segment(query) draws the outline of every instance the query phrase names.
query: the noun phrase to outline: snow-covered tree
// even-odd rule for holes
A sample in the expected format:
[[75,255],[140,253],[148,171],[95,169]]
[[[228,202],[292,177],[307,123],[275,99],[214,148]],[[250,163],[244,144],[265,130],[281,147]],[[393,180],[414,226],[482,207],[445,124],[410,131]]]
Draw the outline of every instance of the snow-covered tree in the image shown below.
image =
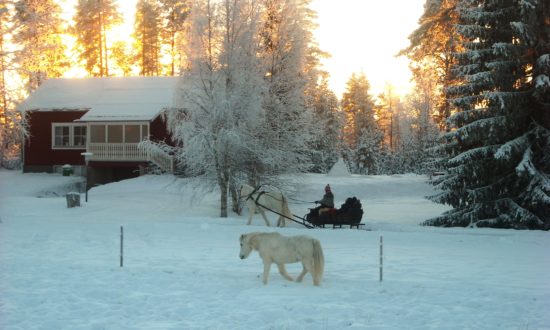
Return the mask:
[[222,217],[227,217],[228,192],[235,180],[243,175],[249,163],[253,161],[261,162],[265,157],[259,144],[260,132],[259,127],[264,121],[262,103],[264,88],[262,68],[257,57],[258,33],[257,25],[259,12],[256,0],[223,1],[201,0],[194,3],[191,19],[191,30],[190,43],[187,55],[189,59],[189,69],[184,71],[181,90],[182,94],[181,106],[184,111],[173,111],[168,114],[168,120],[175,137],[185,146],[181,149],[180,158],[190,175],[199,175],[216,183],[221,193],[220,213]]
[[14,4],[12,1],[0,0],[0,167],[13,168],[18,166],[21,147],[23,140],[27,133],[25,119],[16,109],[17,102],[24,96],[20,93],[23,87],[15,86],[13,82],[16,76],[17,68],[14,62],[14,52],[8,45],[14,30],[13,17],[13,12]]
[[264,79],[267,85],[267,92],[263,99],[263,105],[266,115],[266,121],[264,132],[260,138],[264,149],[268,151],[269,158],[264,163],[258,174],[262,176],[263,183],[272,175],[290,172],[294,173],[307,171],[312,166],[308,151],[314,138],[311,133],[314,129],[312,117],[312,113],[308,108],[308,101],[306,93],[307,87],[311,80],[307,72],[312,72],[308,60],[311,42],[313,42],[313,14],[308,7],[310,0],[262,0],[262,22],[260,28],[260,50],[259,54],[264,67]]
[[431,198],[435,201],[451,205],[453,209],[436,218],[425,221],[426,225],[455,226],[485,226],[511,228],[550,229],[550,188],[548,158],[550,139],[547,104],[538,92],[548,87],[547,61],[549,33],[547,23],[549,10],[547,2],[536,0],[461,0],[458,7],[460,11],[458,31],[463,39],[462,44],[465,50],[457,55],[458,64],[455,69],[460,81],[447,90],[453,97],[452,101],[459,111],[450,117],[452,129],[446,136],[448,153],[452,157],[448,163],[448,174],[440,180],[439,187],[444,191]]
[[433,71],[425,71],[424,74],[419,74],[415,79],[415,86],[411,94],[407,95],[405,108],[406,108],[409,116],[408,123],[410,126],[410,131],[407,137],[405,137],[402,144],[404,152],[408,155],[407,162],[411,162],[410,166],[412,171],[419,174],[429,174],[441,170],[442,164],[444,157],[438,145],[440,134],[436,120],[439,101],[439,96],[436,89],[437,80],[433,78]]
[[327,79],[323,78],[315,89],[311,90],[312,95],[311,106],[314,112],[313,119],[313,125],[315,129],[313,133],[315,137],[309,149],[308,149],[311,154],[311,158],[314,165],[311,170],[312,172],[325,173],[329,171],[339,158],[343,156],[342,132],[343,122],[343,118],[339,109],[339,102],[335,94],[329,88]]
[[135,47],[138,66],[140,67],[140,75],[145,76],[158,76],[160,73],[160,55],[161,27],[160,8],[155,0],[138,0],[136,7],[134,37],[136,41]]
[[63,20],[60,18],[61,12],[60,6],[54,0],[20,0],[15,3],[15,14],[14,18],[16,26],[13,41],[19,46],[19,51],[16,58],[19,65],[20,75],[27,80],[27,91],[30,92],[36,89],[43,81],[49,77],[60,77],[69,66],[68,60],[65,54],[65,46],[61,40]]
[[74,17],[75,24],[71,29],[76,36],[76,40],[77,46],[80,52],[79,57],[81,61],[85,62],[85,68],[90,76],[109,76],[107,32],[109,28],[121,22],[121,16],[114,0],[79,0],[76,9],[76,13]]
[[379,163],[382,149],[383,133],[380,129],[376,120],[374,102],[370,93],[370,84],[364,73],[357,74],[353,73],[347,83],[346,90],[343,95],[342,102],[342,110],[345,116],[345,123],[343,135],[345,144],[348,151],[346,156],[352,172],[364,174],[377,174],[379,169]]

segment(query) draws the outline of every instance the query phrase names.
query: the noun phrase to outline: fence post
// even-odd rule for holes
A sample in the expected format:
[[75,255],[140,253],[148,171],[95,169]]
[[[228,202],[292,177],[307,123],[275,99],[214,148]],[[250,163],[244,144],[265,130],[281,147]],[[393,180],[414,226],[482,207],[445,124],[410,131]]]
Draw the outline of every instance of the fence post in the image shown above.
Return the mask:
[[380,260],[379,277],[379,281],[382,282],[383,280],[383,238],[384,237],[380,236]]
[[120,229],[120,267],[123,267],[123,227],[121,224]]

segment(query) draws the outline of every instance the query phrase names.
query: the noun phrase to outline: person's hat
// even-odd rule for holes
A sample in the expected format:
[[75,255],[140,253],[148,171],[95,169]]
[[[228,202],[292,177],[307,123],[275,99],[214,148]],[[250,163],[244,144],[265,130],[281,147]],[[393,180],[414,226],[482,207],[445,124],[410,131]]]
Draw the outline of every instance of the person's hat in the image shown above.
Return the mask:
[[330,186],[328,183],[325,187],[325,192],[330,192],[331,190]]

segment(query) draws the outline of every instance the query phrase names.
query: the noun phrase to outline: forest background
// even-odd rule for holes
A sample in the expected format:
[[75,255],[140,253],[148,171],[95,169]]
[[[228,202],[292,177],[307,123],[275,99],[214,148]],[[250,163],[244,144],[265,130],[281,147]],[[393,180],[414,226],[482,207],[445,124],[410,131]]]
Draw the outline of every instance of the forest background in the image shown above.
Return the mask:
[[[402,173],[443,174],[433,181],[442,192],[429,198],[454,207],[450,211],[425,223],[432,225],[455,226],[482,226],[541,229],[550,229],[550,16],[547,2],[540,0],[427,0],[417,29],[411,32],[409,46],[399,53],[410,60],[414,86],[408,95],[398,95],[390,85],[374,96],[368,77],[362,72],[351,74],[341,99],[328,87],[329,74],[322,69],[321,60],[328,55],[318,45],[314,37],[316,17],[309,0],[138,0],[136,9],[133,38],[126,42],[108,43],[110,31],[123,21],[115,0],[79,0],[72,20],[63,19],[60,3],[52,0],[0,0],[0,164],[5,168],[19,167],[21,143],[28,134],[25,118],[17,110],[17,104],[47,79],[61,77],[69,70],[84,70],[89,77],[128,76],[182,76],[178,107],[165,113],[176,144],[175,150],[182,175],[203,177],[221,188],[221,216],[227,216],[228,195],[235,199],[235,186],[244,181],[283,184],[275,181],[280,174],[302,172],[326,172],[341,156],[352,173],[373,175]],[[69,52],[76,52],[78,61],[70,60]],[[77,41],[69,50],[68,36]]]

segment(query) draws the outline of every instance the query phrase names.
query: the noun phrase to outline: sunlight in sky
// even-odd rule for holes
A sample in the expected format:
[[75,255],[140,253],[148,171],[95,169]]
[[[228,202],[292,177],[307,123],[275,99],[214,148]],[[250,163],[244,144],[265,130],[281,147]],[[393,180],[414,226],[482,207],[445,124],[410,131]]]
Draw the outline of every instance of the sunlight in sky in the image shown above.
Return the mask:
[[409,45],[408,37],[417,27],[418,20],[422,14],[425,0],[312,0],[312,7],[318,14],[318,20],[319,26],[315,34],[322,49],[332,54],[332,58],[323,61],[325,68],[330,74],[330,87],[340,98],[345,89],[346,83],[353,72],[364,72],[375,95],[383,91],[386,83],[391,83],[399,94],[405,94],[410,88],[410,81],[411,75],[406,57],[394,58],[398,52]]
[[[423,12],[424,0],[312,0],[311,8],[318,13],[318,27],[315,34],[322,50],[330,53],[332,57],[323,61],[324,69],[330,73],[330,87],[340,98],[345,89],[346,83],[353,73],[363,71],[371,84],[373,96],[383,91],[386,84],[390,83],[394,86],[397,93],[404,94],[409,91],[411,74],[408,68],[408,61],[405,57],[396,58],[395,55],[402,49],[408,46],[408,36],[416,29],[418,20]],[[128,40],[128,36],[133,28],[136,0],[117,1],[124,18],[124,25],[113,30],[110,37],[112,41],[121,40]],[[74,6],[77,0],[61,0],[65,15],[71,19],[74,14]],[[69,72],[67,76],[80,75],[75,72]]]

